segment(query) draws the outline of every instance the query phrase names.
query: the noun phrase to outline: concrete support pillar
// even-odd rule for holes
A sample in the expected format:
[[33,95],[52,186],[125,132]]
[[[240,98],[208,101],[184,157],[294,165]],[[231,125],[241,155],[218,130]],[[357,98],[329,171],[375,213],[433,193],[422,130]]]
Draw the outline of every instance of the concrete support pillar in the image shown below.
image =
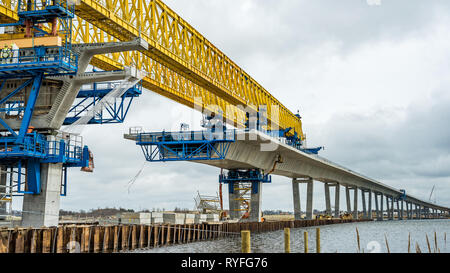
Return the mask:
[[306,218],[309,219],[313,219],[313,181],[311,178],[307,183],[307,197],[306,214]]
[[335,218],[339,218],[340,216],[340,186],[341,185],[337,184],[335,186],[335,211],[334,216]]
[[346,196],[347,212],[347,213],[351,213],[352,212],[351,205],[350,190],[351,189],[347,186],[345,186]]
[[391,220],[391,212],[389,200],[389,196],[384,197],[386,198],[386,206],[387,216],[388,220]]
[[401,202],[401,220],[405,219],[404,218],[404,201],[403,200],[399,201]]
[[394,198],[395,197],[391,196],[391,219],[389,220],[394,220]]
[[366,206],[366,201],[365,190],[361,189],[361,193],[363,212],[363,218],[366,219],[368,218]]
[[381,192],[380,195],[380,218],[379,220],[383,221],[384,219],[384,215],[383,202],[384,204],[383,199],[384,196]]
[[[1,166],[0,168],[0,217],[3,215],[6,215],[6,204],[5,200],[1,200],[1,199],[5,197],[7,181],[7,171],[6,167]],[[0,221],[1,219],[3,218],[0,218]]]
[[40,176],[41,184],[41,193],[37,195],[26,194],[24,195],[23,204],[22,221],[21,225],[24,227],[46,227],[57,226],[59,221],[60,197],[62,174],[62,163],[54,164],[50,164],[41,164],[41,172]]
[[294,216],[295,220],[301,220],[301,207],[300,198],[299,183],[295,178],[292,180],[293,194],[293,198],[294,212]]
[[420,219],[420,216],[419,207],[416,203],[415,205],[416,215],[416,219]]
[[252,222],[259,222],[261,221],[262,213],[261,207],[262,203],[262,187],[263,183],[259,182],[255,182],[253,183],[252,184],[252,191],[251,195],[250,204],[249,221]]
[[239,192],[238,190],[234,190],[235,187],[234,186],[235,183],[230,183],[228,184],[229,190],[229,214],[231,219],[240,219],[241,217],[241,212],[238,210],[240,209],[239,200],[237,200],[239,197]]
[[368,192],[368,218],[366,219],[371,219],[373,218],[372,211],[372,198],[373,200],[372,194],[372,190],[369,189]]
[[331,206],[330,191],[330,187],[328,183],[324,183],[325,197],[326,210],[326,214],[331,216],[332,215]]
[[406,201],[406,219],[412,219],[410,218],[411,216],[409,214],[409,203],[410,202]]
[[375,205],[376,215],[376,219],[379,220],[380,220],[380,213],[379,200],[378,196],[379,194],[375,192],[375,197],[374,195],[375,201]]
[[410,212],[410,219],[412,220],[414,217],[413,203],[411,201],[409,204],[410,210],[409,208]]
[[354,202],[353,215],[353,219],[358,219],[358,188],[356,187],[354,187]]

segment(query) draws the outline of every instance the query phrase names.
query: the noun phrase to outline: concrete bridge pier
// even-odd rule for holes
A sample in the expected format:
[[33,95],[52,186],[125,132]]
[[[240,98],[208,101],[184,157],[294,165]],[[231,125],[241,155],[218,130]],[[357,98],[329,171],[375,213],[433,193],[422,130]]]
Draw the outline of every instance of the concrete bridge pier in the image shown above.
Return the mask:
[[46,164],[41,164],[40,176],[41,186],[41,193],[33,195],[31,194],[25,194],[23,200],[23,209],[21,226],[26,227],[34,227],[36,228],[44,226],[49,227],[58,225],[60,204],[61,184],[63,174],[62,169],[62,163],[52,164],[51,162]]
[[367,214],[366,201],[365,190],[363,189],[361,189],[361,197],[363,212],[363,218],[366,219],[367,219]]
[[334,216],[335,218],[339,218],[340,216],[340,186],[337,182],[335,185],[335,207]]
[[391,201],[391,207],[390,205],[391,211],[391,218],[388,220],[394,220],[394,197],[392,196],[390,197]]
[[0,166],[0,216],[2,215],[6,215],[6,200],[1,200],[6,196],[4,196],[7,191],[6,192],[7,180],[7,170],[4,166]]
[[386,195],[385,197],[386,199],[386,203],[387,219],[390,220],[391,220],[391,210],[389,200],[389,196]]
[[262,197],[261,199],[262,193],[262,184],[264,183],[258,182],[253,182],[252,185],[252,190],[250,202],[249,221],[252,222],[259,222],[261,221],[262,213],[261,207],[262,203]]
[[293,200],[294,212],[294,216],[295,220],[301,220],[301,205],[300,200],[299,181],[295,178],[292,179],[293,195]]
[[404,201],[402,200],[400,200],[401,207],[400,210],[400,215],[399,220],[404,220]]
[[346,197],[347,213],[351,214],[350,213],[352,212],[351,205],[350,189],[348,185],[345,186]]
[[368,192],[368,214],[367,219],[369,219],[369,220],[373,218],[372,207],[372,190],[369,189]]
[[312,177],[306,182],[307,184],[307,196],[306,215],[306,219],[310,220],[313,219],[313,186],[314,186]]
[[353,217],[354,219],[358,219],[358,188],[356,187],[353,188],[354,192],[354,200]]
[[295,219],[298,220],[303,219],[301,218],[301,214],[300,195],[299,184],[304,183],[308,184],[307,185],[306,207],[306,219],[313,219],[313,180],[312,178],[306,179],[299,179],[295,178],[292,180],[293,192],[294,214]]
[[229,214],[231,219],[239,219],[241,218],[241,214],[239,210],[240,209],[239,198],[239,192],[238,190],[234,190],[234,183],[230,183],[228,184],[229,190]]
[[[375,199],[376,217],[378,221],[379,221],[383,220],[383,216],[382,218],[383,212],[382,204],[383,202],[383,197],[381,193],[375,192]],[[381,194],[381,199],[380,197]]]
[[330,191],[330,184],[328,183],[324,183],[325,197],[326,210],[326,214],[331,216],[332,214],[331,206]]
[[414,217],[413,207],[413,203],[411,202],[409,202],[409,219],[411,219],[411,221]]

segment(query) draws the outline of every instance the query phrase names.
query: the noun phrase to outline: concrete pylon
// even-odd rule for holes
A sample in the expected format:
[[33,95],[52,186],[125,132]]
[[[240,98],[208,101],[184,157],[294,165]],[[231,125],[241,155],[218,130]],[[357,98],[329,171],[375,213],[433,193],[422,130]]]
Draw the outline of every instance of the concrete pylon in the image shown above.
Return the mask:
[[384,204],[383,199],[384,196],[381,192],[380,195],[380,213],[379,220],[382,221],[384,220],[384,213],[383,202]]
[[[0,168],[0,198],[2,198],[7,191],[6,192],[7,178],[7,171],[6,167],[2,166]],[[6,215],[6,202],[3,201],[5,200],[0,200],[0,215]]]
[[252,222],[259,222],[261,221],[262,213],[261,207],[262,203],[262,197],[261,199],[262,193],[262,187],[263,183],[259,182],[253,182],[252,185],[252,191],[251,195],[250,204],[249,221]]
[[313,188],[314,184],[313,183],[313,179],[309,179],[306,183],[307,183],[307,197],[306,214],[306,218],[309,219],[313,219]]
[[327,215],[332,215],[331,207],[330,192],[330,187],[328,183],[324,183],[325,196],[326,210]]
[[391,220],[391,210],[389,200],[389,196],[385,196],[386,200],[386,206],[387,216],[388,220]]
[[373,218],[372,211],[372,198],[373,200],[372,194],[372,190],[369,189],[368,192],[368,215],[367,219],[371,219]]
[[353,188],[354,192],[354,200],[353,217],[354,219],[358,219],[358,188],[356,186]]
[[394,220],[394,198],[395,197],[391,196],[391,216],[390,214],[391,220]]
[[63,172],[62,171],[62,163],[54,164],[49,163],[45,164],[41,164],[41,171],[40,175],[41,185],[41,193],[33,195],[29,194],[24,194],[23,204],[22,221],[21,226],[26,227],[46,227],[57,226],[59,221],[60,198],[61,190],[61,184]]
[[364,219],[367,219],[368,217],[367,211],[366,202],[365,190],[361,189],[361,198],[363,211],[363,215]]
[[239,202],[237,199],[239,198],[239,192],[238,190],[234,190],[234,183],[230,183],[228,184],[229,190],[229,214],[231,219],[240,219],[241,217],[239,209],[240,209]]
[[351,213],[352,211],[351,206],[350,189],[348,185],[345,186],[346,197],[347,213]]
[[292,178],[293,197],[294,215],[295,220],[301,220],[301,207],[300,198],[299,181],[298,181],[294,178],[293,180]]
[[335,218],[339,218],[340,216],[340,186],[337,182],[335,185],[335,209],[334,216]]

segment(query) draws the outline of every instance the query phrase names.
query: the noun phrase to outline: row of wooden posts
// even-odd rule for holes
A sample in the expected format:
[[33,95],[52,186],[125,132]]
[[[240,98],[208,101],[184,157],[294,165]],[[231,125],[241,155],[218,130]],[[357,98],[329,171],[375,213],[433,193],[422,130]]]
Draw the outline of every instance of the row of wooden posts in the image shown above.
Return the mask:
[[295,228],[361,221],[363,220],[348,220],[334,219],[332,220],[313,220],[285,221],[254,223],[214,223],[179,225],[121,225],[109,226],[87,225],[65,225],[57,227],[43,228],[28,228],[0,229],[0,253],[100,253],[117,252],[156,247],[174,244],[180,244],[206,240],[212,240],[221,238],[241,235],[241,231],[246,230],[253,233],[277,231],[286,228]]
[[[242,232],[241,230],[241,252],[244,253],[251,253],[251,231],[247,230],[243,230]],[[284,249],[285,253],[291,253],[291,249],[290,228],[284,228]],[[320,228],[316,228],[316,253],[320,253],[321,251],[320,240]],[[308,238],[308,232],[304,230],[304,253],[309,253]]]

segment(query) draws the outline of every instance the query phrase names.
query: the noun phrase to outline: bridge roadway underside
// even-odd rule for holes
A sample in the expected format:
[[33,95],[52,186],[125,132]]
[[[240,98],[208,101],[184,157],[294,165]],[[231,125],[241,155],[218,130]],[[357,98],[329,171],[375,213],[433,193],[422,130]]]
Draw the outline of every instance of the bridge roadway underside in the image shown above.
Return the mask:
[[[195,161],[195,162],[209,165],[225,169],[259,169],[263,170],[267,173],[283,176],[292,178],[294,182],[297,178],[302,179],[319,181],[329,185],[337,185],[344,186],[348,189],[356,189],[396,199],[402,195],[401,191],[352,171],[316,155],[311,155],[298,150],[273,138],[255,130],[244,132],[238,132],[236,138],[236,142],[232,143],[224,160],[217,160]],[[408,195],[402,200],[408,204],[414,204],[421,207],[434,210],[439,210],[443,212],[448,212],[449,208],[436,205]],[[276,163],[279,156],[281,156],[282,163]],[[371,200],[369,200],[369,206],[371,206]]]

